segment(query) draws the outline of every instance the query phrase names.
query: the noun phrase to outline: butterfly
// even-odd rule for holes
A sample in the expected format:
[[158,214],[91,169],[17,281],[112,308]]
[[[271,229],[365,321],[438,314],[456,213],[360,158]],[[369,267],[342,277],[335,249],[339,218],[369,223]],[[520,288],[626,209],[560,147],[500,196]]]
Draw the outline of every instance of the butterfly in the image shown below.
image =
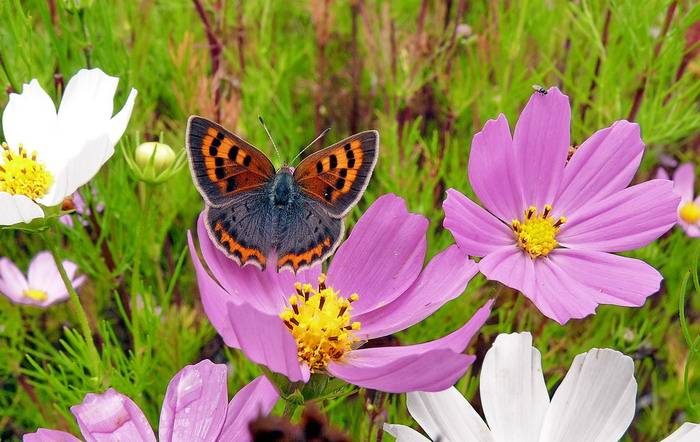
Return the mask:
[[219,125],[205,118],[193,115],[188,119],[186,145],[193,181],[206,203],[204,220],[209,236],[218,249],[241,266],[251,264],[263,270],[269,265],[275,265],[278,271],[287,268],[295,273],[325,260],[339,246],[344,230],[343,218],[359,200],[368,184],[378,158],[379,134],[373,130],[358,133],[308,156],[294,170],[285,164],[278,171],[267,156],[249,143]]

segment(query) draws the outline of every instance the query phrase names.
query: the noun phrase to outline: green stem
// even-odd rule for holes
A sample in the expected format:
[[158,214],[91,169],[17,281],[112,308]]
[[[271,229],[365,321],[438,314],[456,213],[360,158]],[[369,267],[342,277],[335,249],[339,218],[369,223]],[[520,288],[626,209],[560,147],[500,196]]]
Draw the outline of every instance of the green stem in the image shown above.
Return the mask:
[[93,365],[93,375],[98,375],[99,371],[99,366],[100,356],[93,339],[92,333],[85,310],[82,305],[79,297],[73,286],[71,281],[66,272],[59,252],[59,248],[54,238],[49,238],[44,234],[45,242],[49,245],[51,253],[56,264],[60,275],[70,296],[70,299],[77,314],[79,325],[90,354]]
[[85,56],[86,60],[86,66],[88,69],[92,68],[91,57],[92,49],[92,45],[90,42],[89,35],[85,18],[85,10],[81,8],[78,14],[81,25],[83,35],[84,39],[84,45],[83,52]]

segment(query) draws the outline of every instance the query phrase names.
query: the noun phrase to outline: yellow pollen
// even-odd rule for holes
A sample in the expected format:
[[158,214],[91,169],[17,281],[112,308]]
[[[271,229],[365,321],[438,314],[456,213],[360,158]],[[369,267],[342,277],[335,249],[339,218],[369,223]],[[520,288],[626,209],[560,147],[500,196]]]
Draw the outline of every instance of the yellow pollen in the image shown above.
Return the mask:
[[689,224],[693,224],[697,223],[700,218],[700,207],[692,201],[679,208],[679,215],[685,222]]
[[354,309],[350,304],[358,299],[358,294],[353,294],[347,299],[338,296],[339,292],[325,286],[326,277],[323,273],[319,278],[318,290],[313,289],[311,285],[307,284],[303,286],[299,283],[295,284],[296,294],[289,298],[290,307],[285,307],[284,312],[279,315],[297,342],[299,362],[305,362],[310,368],[312,373],[323,368],[332,360],[339,360],[351,349],[351,345],[360,340],[355,337],[354,333],[360,329],[360,322],[351,322],[351,316],[350,311]]
[[566,222],[566,218],[562,216],[557,221],[550,217],[552,210],[551,205],[545,205],[543,210],[539,213],[534,206],[529,207],[525,212],[524,221],[514,220],[511,223],[511,228],[516,235],[517,245],[526,251],[533,259],[539,256],[547,256],[558,244],[555,238],[560,226]]
[[6,143],[2,143],[2,151],[0,151],[0,191],[15,195],[24,195],[33,200],[43,197],[53,182],[53,177],[44,164],[38,161],[36,152],[28,153],[20,143],[18,154],[11,150]]
[[35,300],[40,301],[45,301],[47,298],[47,294],[44,292],[40,290],[34,289],[29,289],[23,293],[23,297],[28,297]]

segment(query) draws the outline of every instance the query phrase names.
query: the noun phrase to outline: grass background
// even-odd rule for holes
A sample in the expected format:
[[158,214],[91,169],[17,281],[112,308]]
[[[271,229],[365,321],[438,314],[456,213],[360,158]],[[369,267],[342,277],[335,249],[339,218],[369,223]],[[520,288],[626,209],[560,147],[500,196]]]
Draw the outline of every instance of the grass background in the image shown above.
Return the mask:
[[[260,374],[238,351],[225,348],[202,312],[193,269],[186,251],[186,237],[203,205],[186,168],[165,184],[151,187],[135,180],[122,155],[133,148],[136,139],[162,140],[181,151],[187,117],[194,113],[217,120],[277,159],[256,116],[263,115],[285,159],[290,159],[325,127],[333,127],[324,144],[372,127],[381,133],[381,156],[367,193],[345,222],[349,228],[378,195],[392,192],[406,199],[409,209],[429,218],[429,258],[454,241],[442,227],[444,191],[452,186],[473,197],[466,174],[471,138],[489,120],[504,112],[513,126],[533,90],[531,85],[557,86],[571,98],[573,143],[580,144],[591,134],[621,118],[639,122],[647,149],[636,182],[653,177],[661,153],[696,164],[700,139],[700,61],[696,58],[700,36],[700,6],[694,1],[516,1],[414,0],[397,2],[373,0],[314,0],[299,2],[225,0],[102,2],[39,0],[7,0],[0,3],[0,84],[9,93],[35,77],[57,101],[66,82],[78,70],[91,65],[122,79],[115,102],[119,109],[132,86],[140,92],[121,148],[82,193],[94,211],[86,226],[61,227],[51,236],[0,230],[0,253],[23,266],[50,241],[58,242],[66,258],[74,260],[90,281],[80,290],[102,358],[90,360],[68,303],[43,310],[0,302],[0,438],[14,439],[41,426],[79,433],[68,407],[81,402],[86,392],[101,392],[111,386],[136,400],[155,427],[168,380],[184,366],[206,358],[231,364],[230,393]],[[480,411],[477,391],[480,360],[499,332],[531,331],[542,356],[548,387],[556,387],[575,355],[594,347],[613,347],[634,358],[639,386],[636,416],[625,440],[659,440],[684,421],[700,421],[698,363],[688,344],[698,333],[697,243],[676,228],[659,240],[627,255],[646,260],[666,276],[661,290],[640,309],[600,306],[597,315],[562,326],[543,317],[524,297],[509,289],[500,290],[493,316],[468,351],[480,357],[458,386]],[[403,396],[360,391],[351,396],[322,403],[334,422],[360,441],[381,439],[380,422],[411,423]],[[440,337],[460,325],[498,289],[479,276],[471,282],[465,294],[422,323],[396,336],[404,344]],[[679,305],[684,306],[687,327],[680,326]],[[0,93],[0,108],[7,104],[8,94]]]

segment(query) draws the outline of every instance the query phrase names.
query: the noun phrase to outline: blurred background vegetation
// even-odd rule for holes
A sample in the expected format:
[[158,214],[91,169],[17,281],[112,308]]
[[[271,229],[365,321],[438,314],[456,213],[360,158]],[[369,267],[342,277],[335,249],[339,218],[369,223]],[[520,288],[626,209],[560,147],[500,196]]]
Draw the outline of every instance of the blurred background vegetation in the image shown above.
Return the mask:
[[[82,67],[98,67],[121,80],[115,104],[120,109],[131,86],[140,91],[128,130],[115,155],[82,193],[92,210],[86,226],[64,227],[53,238],[90,279],[81,292],[103,360],[89,361],[81,337],[64,327],[75,327],[68,303],[43,310],[0,302],[0,439],[13,439],[40,426],[78,432],[68,406],[81,402],[85,393],[113,387],[136,400],[155,426],[168,379],[185,365],[207,358],[231,364],[230,391],[235,391],[260,373],[238,351],[225,348],[201,309],[195,277],[186,249],[186,235],[204,206],[186,168],[161,186],[140,184],[130,172],[122,155],[140,140],[162,140],[177,150],[183,149],[186,120],[193,113],[216,120],[277,159],[257,116],[263,115],[286,161],[328,126],[333,129],[320,144],[327,145],[360,130],[377,129],[381,135],[380,161],[365,196],[346,222],[349,228],[378,195],[392,192],[406,199],[408,208],[429,218],[429,257],[454,241],[442,227],[444,191],[452,186],[473,197],[466,173],[472,135],[503,112],[513,125],[536,85],[557,86],[571,98],[573,143],[579,145],[595,131],[623,118],[640,123],[647,150],[636,182],[652,178],[662,153],[696,165],[700,140],[700,58],[700,7],[696,1],[426,0],[311,0],[299,2],[227,0],[110,1],[4,0],[0,4],[0,107],[34,77],[58,101],[66,81]],[[636,417],[625,440],[659,440],[684,421],[700,421],[698,359],[692,358],[688,340],[698,334],[697,244],[676,228],[657,242],[630,254],[656,266],[666,278],[663,288],[640,309],[600,306],[597,315],[562,326],[543,317],[528,300],[508,288],[499,290],[494,314],[470,349],[479,359],[458,386],[480,411],[477,389],[480,360],[499,332],[531,331],[540,350],[550,391],[562,378],[575,355],[594,347],[612,347],[634,357],[639,388]],[[377,440],[381,422],[411,423],[403,396],[361,391],[346,398],[323,402],[323,410],[358,440]],[[471,282],[466,294],[396,338],[405,344],[434,339],[458,327],[498,289],[479,276]],[[46,237],[0,230],[0,253],[25,266],[37,251],[46,249]],[[680,327],[679,304],[684,306],[689,328]]]

